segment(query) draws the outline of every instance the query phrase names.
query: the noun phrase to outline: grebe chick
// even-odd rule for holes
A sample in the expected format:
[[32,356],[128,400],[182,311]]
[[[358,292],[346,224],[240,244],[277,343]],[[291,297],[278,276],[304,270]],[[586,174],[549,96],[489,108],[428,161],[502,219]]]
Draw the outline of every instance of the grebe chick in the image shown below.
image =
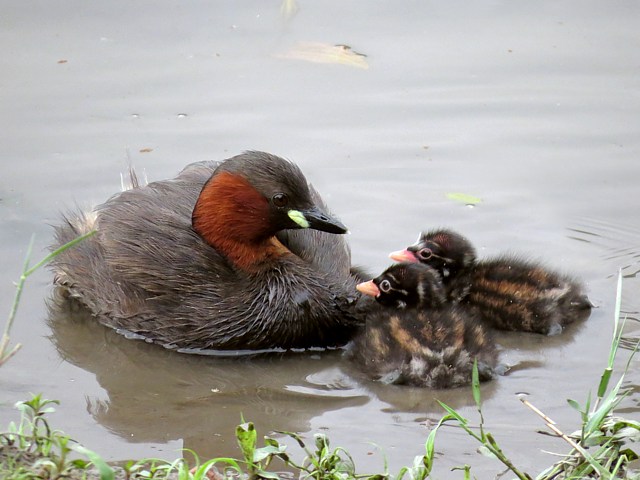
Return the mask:
[[400,263],[392,266],[373,280],[359,284],[357,288],[364,294],[375,296],[377,303],[371,306],[366,316],[365,326],[350,345],[348,354],[372,379],[392,384],[400,384],[433,388],[448,388],[470,384],[474,359],[477,360],[481,380],[488,380],[493,377],[498,355],[492,335],[483,323],[461,307],[445,303],[445,290],[438,273],[430,267],[417,263]]
[[398,309],[438,309],[444,306],[446,302],[445,290],[440,276],[436,270],[427,266],[417,263],[406,262],[390,266],[379,276],[369,281],[359,283],[356,287],[360,292],[375,298],[376,302],[382,305]]
[[397,261],[419,262],[434,267],[441,275],[450,301],[463,303],[477,310],[484,321],[497,329],[530,332],[552,335],[560,333],[566,325],[589,316],[591,304],[584,292],[583,286],[573,278],[550,270],[538,263],[509,254],[477,262],[475,249],[465,237],[456,232],[446,229],[439,229],[423,233],[417,243],[404,250],[391,253],[390,257]]
[[353,312],[358,298],[355,288],[356,280],[350,273],[350,249],[341,235],[348,230],[328,213],[320,197],[293,163],[267,153],[250,151],[221,162],[202,162],[189,165],[174,179],[150,183],[115,195],[90,213],[77,213],[67,217],[64,224],[56,228],[55,248],[95,228],[96,234],[60,255],[52,262],[56,284],[87,307],[101,323],[126,334],[133,334],[166,347],[196,351],[206,349],[249,350],[338,346],[347,342],[358,325]]

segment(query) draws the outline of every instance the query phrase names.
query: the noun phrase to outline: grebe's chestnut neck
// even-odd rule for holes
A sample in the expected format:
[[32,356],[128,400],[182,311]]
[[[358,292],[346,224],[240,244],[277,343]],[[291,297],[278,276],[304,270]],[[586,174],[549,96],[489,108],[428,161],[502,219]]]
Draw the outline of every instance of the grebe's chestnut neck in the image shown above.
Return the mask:
[[290,253],[274,236],[279,230],[309,228],[333,233],[346,233],[347,229],[337,220],[322,212],[314,204],[306,181],[298,167],[279,158],[260,152],[251,152],[251,155],[244,155],[232,158],[222,164],[205,184],[196,202],[192,216],[192,228],[209,244],[240,268],[251,270],[266,261]]

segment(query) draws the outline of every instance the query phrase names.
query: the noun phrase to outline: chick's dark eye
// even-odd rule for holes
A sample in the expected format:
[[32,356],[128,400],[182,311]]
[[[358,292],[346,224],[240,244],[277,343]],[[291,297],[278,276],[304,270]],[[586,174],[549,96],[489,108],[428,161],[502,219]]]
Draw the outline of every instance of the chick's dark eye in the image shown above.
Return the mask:
[[276,193],[272,198],[272,200],[273,204],[277,207],[286,207],[289,202],[288,196],[286,194],[282,193]]
[[424,248],[418,251],[418,256],[421,258],[419,259],[425,260],[429,259],[432,255],[433,253],[431,249],[427,248]]
[[380,282],[379,287],[380,291],[381,291],[384,293],[388,293],[391,289],[391,285],[389,281],[385,279]]

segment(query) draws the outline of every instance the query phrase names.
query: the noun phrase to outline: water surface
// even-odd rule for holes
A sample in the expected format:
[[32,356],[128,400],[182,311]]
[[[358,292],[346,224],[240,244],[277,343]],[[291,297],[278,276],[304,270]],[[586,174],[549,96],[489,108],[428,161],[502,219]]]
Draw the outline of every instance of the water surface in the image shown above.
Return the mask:
[[[60,212],[78,205],[94,206],[119,190],[128,159],[151,180],[169,178],[192,161],[226,158],[246,149],[265,150],[295,160],[349,228],[354,261],[378,272],[388,265],[387,253],[413,242],[420,229],[446,225],[466,233],[484,257],[508,250],[524,254],[582,278],[596,307],[588,321],[552,338],[522,334],[501,334],[502,360],[521,368],[482,387],[486,424],[516,463],[534,474],[555,460],[540,450],[568,451],[563,442],[535,433],[544,425],[516,399],[520,391],[569,433],[577,428],[579,417],[566,406],[567,397],[583,402],[595,388],[608,353],[618,268],[625,276],[623,308],[632,320],[627,334],[639,336],[638,309],[640,177],[637,3],[565,2],[299,2],[297,15],[284,20],[277,2],[162,1],[151,4],[118,1],[100,4],[72,1],[54,4],[31,0],[4,5],[0,31],[2,76],[0,216],[0,306],[8,312],[29,237],[36,234],[35,258],[43,256]],[[37,391],[61,401],[53,425],[111,460],[151,456],[173,459],[184,446],[204,455],[239,455],[231,435],[242,414],[266,434],[272,430],[328,433],[334,445],[348,446],[362,471],[381,470],[382,458],[370,441],[386,453],[393,473],[420,453],[430,427],[442,414],[437,398],[476,418],[469,389],[438,392],[371,383],[343,362],[339,351],[252,359],[224,359],[183,355],[121,337],[72,311],[47,323],[51,275],[43,270],[29,280],[12,337],[25,346],[0,372],[0,426],[17,417],[11,405]],[[454,466],[469,463],[480,477],[503,468],[475,453],[475,445],[458,428],[446,427],[437,438],[441,478]],[[281,57],[304,41],[346,45],[365,55],[369,68],[306,62]],[[637,359],[626,382],[637,390],[624,404],[626,416],[638,418]],[[453,191],[477,196],[483,200],[474,209],[446,198]]]

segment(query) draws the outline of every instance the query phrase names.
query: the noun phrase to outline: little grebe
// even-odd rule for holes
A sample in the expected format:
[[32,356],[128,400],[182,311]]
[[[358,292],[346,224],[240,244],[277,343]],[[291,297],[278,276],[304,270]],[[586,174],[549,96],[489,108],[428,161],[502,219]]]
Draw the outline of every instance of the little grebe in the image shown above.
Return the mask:
[[445,290],[439,275],[433,268],[417,263],[401,263],[392,266],[373,280],[359,284],[357,288],[361,292],[375,297],[379,304],[373,304],[366,315],[365,326],[350,345],[348,355],[362,367],[372,378],[386,383],[401,384],[434,388],[450,388],[470,383],[474,359],[477,360],[481,380],[487,380],[493,377],[497,361],[497,351],[491,333],[482,322],[460,306],[446,304]]
[[78,213],[67,217],[64,224],[56,228],[56,247],[94,229],[96,234],[58,256],[53,262],[56,284],[89,308],[100,322],[125,334],[133,334],[166,347],[198,351],[202,349],[244,350],[338,346],[347,342],[358,325],[353,311],[357,302],[356,279],[350,272],[350,249],[341,235],[347,231],[340,222],[326,213],[326,207],[297,166],[279,157],[261,152],[246,152],[222,162],[201,162],[189,165],[174,179],[152,183],[117,194],[90,213]]
[[450,301],[464,303],[478,311],[485,322],[498,329],[540,333],[550,335],[560,333],[565,326],[589,315],[591,304],[584,293],[582,285],[571,277],[552,271],[537,263],[511,255],[505,255],[477,262],[475,249],[467,239],[456,232],[446,229],[439,229],[423,233],[417,243],[404,250],[391,253],[390,257],[397,261],[421,262],[434,268],[441,274]]

